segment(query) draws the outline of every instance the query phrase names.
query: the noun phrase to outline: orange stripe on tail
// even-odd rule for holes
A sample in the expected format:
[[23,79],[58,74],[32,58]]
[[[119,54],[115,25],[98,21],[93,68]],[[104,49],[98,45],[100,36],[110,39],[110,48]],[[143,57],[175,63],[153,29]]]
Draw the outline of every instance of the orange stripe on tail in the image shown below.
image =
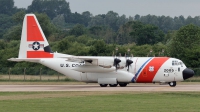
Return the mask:
[[40,31],[39,27],[38,27],[36,22],[34,16],[27,16],[27,41],[44,41],[42,34]]
[[47,52],[41,51],[27,51],[27,58],[53,58],[53,54]]

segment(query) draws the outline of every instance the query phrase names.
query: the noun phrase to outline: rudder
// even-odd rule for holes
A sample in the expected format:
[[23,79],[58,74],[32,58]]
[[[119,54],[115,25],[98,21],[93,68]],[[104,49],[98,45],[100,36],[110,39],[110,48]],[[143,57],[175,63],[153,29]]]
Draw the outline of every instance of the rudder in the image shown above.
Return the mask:
[[20,47],[18,58],[52,58],[54,57],[53,53],[50,48],[48,41],[47,41],[45,36],[37,19],[35,15],[33,14],[26,14],[24,18],[22,32],[21,38]]

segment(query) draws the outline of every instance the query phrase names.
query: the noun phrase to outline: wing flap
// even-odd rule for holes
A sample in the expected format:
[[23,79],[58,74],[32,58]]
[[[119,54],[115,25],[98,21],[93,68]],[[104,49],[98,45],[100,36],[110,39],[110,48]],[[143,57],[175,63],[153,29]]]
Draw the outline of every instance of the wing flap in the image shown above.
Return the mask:
[[65,57],[68,59],[65,61],[76,62],[83,62],[84,61],[86,65],[93,65],[98,66],[98,59],[94,58],[84,57]]

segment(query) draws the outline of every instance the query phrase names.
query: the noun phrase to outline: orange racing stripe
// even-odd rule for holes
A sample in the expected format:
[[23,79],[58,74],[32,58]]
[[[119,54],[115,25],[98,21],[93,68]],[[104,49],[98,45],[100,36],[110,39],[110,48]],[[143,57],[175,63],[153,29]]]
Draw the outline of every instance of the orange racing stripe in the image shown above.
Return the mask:
[[143,69],[140,73],[136,81],[138,83],[151,83],[153,80],[155,76],[160,68],[169,58],[167,57],[154,57]]

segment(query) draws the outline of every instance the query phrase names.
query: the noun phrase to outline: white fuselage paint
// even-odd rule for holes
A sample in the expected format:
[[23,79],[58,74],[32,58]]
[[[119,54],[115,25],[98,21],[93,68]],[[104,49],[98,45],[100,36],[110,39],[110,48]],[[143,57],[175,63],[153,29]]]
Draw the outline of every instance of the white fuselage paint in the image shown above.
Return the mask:
[[[54,58],[47,58],[40,59],[40,63],[65,75],[76,80],[86,82],[98,82],[99,77],[100,78],[116,78],[118,83],[119,82],[125,82],[129,83],[134,81],[133,80],[134,76],[137,83],[137,81],[138,76],[142,77],[142,75],[145,77],[152,74],[145,74],[140,73],[148,63],[147,60],[151,60],[151,58],[157,58],[155,57],[133,57],[129,59],[133,61],[133,62],[130,67],[128,72],[126,67],[125,66],[126,62],[126,58],[125,57],[121,57],[118,59],[122,60],[119,65],[124,67],[125,68],[116,70],[113,64],[114,57],[93,57],[91,56],[86,58],[97,59],[98,59],[98,62],[95,62],[96,65],[88,65],[84,63],[74,62],[69,61],[65,58],[55,58],[56,57],[61,57],[55,55],[57,53],[54,53],[54,57]],[[187,67],[184,64],[180,65],[173,66],[171,61],[175,60],[182,63],[182,61],[174,58],[169,58],[166,62],[162,64],[157,64],[160,65],[160,66],[157,72],[151,82],[164,82],[179,81],[183,81],[182,71]],[[107,68],[99,67],[98,65],[106,65],[104,66],[112,65],[112,67],[111,68]],[[68,56],[70,57],[72,55],[61,55],[67,57]],[[152,67],[148,67],[149,69]],[[138,74],[137,75],[137,76],[134,75]],[[82,72],[79,71],[84,71]]]

